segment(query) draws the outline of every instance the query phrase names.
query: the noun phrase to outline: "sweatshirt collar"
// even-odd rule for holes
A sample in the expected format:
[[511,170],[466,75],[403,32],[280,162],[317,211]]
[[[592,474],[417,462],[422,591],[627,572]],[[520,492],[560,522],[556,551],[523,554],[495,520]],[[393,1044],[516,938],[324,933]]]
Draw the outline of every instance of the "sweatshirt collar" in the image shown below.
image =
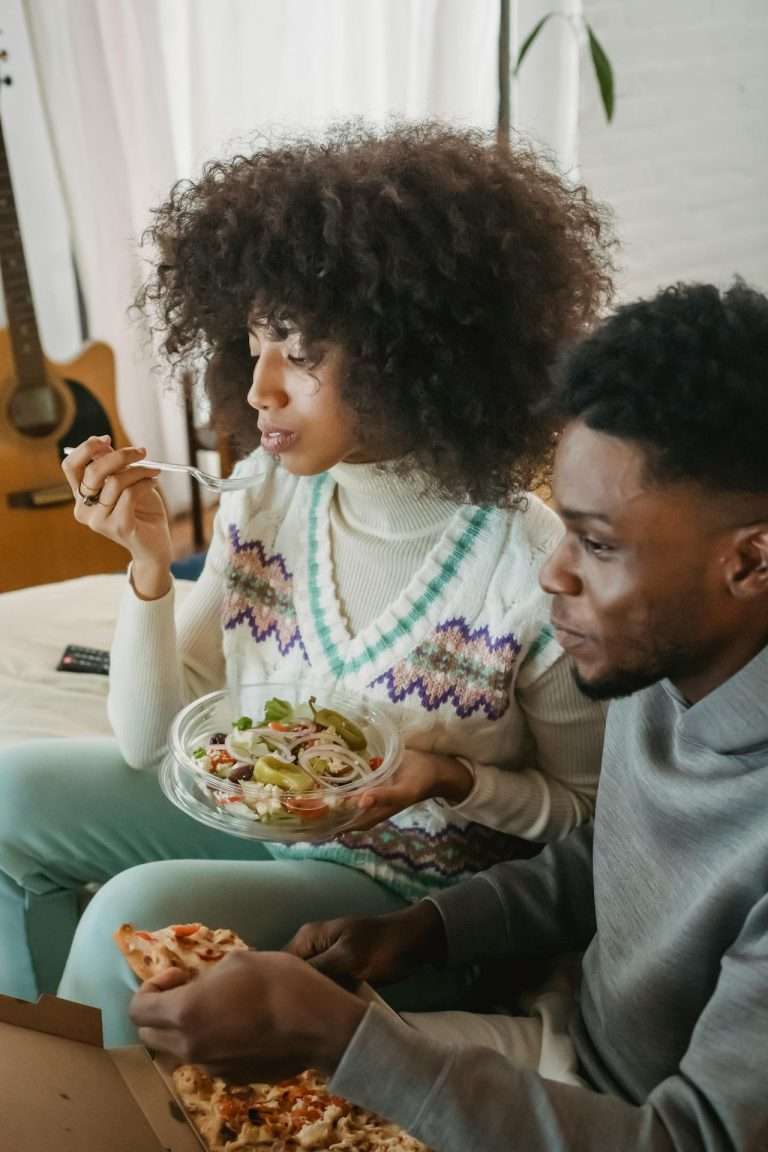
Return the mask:
[[745,755],[768,747],[768,646],[765,646],[756,656],[729,679],[694,705],[687,706],[681,695],[668,680],[662,683],[666,691],[684,711],[680,721],[682,734],[689,740],[720,754]]

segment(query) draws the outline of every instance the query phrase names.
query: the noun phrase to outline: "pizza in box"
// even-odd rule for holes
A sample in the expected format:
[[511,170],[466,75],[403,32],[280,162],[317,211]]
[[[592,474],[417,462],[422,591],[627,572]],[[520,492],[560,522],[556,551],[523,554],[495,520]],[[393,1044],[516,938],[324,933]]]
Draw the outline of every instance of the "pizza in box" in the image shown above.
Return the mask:
[[[178,1097],[209,1152],[300,1152],[304,1150],[331,1152],[428,1152],[424,1145],[397,1126],[330,1093],[326,1079],[312,1069],[276,1084],[235,1084],[210,1075],[199,1065],[181,1065],[173,1071],[173,1081]],[[115,941],[135,974],[143,981],[173,966],[197,974],[235,950],[248,946],[228,929],[209,929],[200,924],[175,925],[152,932],[138,930],[126,923],[114,934]]]

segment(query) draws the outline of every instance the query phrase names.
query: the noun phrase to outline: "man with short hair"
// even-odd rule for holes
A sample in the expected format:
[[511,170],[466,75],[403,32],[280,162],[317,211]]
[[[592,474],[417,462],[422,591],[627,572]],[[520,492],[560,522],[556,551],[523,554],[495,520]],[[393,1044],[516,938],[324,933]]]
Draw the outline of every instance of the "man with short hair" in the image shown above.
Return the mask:
[[[398,1122],[438,1152],[630,1152],[765,1152],[768,1148],[768,299],[738,283],[724,294],[709,286],[679,286],[622,308],[574,353],[559,397],[566,424],[558,449],[552,489],[566,532],[541,579],[553,596],[552,621],[584,693],[611,703],[594,829],[579,829],[532,860],[508,862],[390,917],[305,926],[288,948],[295,954],[237,954],[204,979],[170,990],[174,977],[136,994],[132,1013],[148,1043],[184,1058],[219,1064],[231,1072],[270,1075],[312,1063],[332,1075],[331,1089]],[[575,950],[584,952],[569,1039],[546,1032],[546,1012],[524,1019],[483,1017],[490,1040],[470,1047],[434,1039],[446,1021],[410,1018],[411,1027],[376,1006],[365,1006],[319,973],[395,980],[424,961],[466,963],[496,957],[555,957]],[[478,1039],[475,1017],[449,1013],[451,1025]]]

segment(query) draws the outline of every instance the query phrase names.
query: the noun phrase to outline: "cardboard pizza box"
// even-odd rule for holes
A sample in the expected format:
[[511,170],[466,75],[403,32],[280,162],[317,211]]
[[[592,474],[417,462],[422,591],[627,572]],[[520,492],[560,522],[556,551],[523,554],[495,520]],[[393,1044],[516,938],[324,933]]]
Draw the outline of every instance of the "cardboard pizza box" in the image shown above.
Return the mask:
[[51,996],[43,996],[36,1004],[0,996],[0,1127],[3,1152],[16,1152],[31,1147],[59,1152],[200,1152],[201,1143],[176,1103],[166,1083],[147,1051],[140,1047],[103,1049],[100,1011]]
[[[45,995],[36,1004],[0,995],[0,1149],[4,1152],[18,1152],[29,1147],[50,1152],[197,1152],[204,1146],[175,1099],[168,1070],[155,1063],[147,1050],[139,1046],[105,1049],[102,1043],[101,1015],[98,1009]],[[364,985],[357,992],[363,999],[384,1004],[372,989]]]

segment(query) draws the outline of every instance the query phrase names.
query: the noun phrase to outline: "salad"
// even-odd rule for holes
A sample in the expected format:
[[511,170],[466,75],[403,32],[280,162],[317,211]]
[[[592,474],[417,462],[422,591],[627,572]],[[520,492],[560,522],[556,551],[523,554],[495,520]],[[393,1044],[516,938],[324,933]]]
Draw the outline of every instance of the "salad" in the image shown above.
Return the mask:
[[370,755],[364,731],[340,711],[319,707],[314,696],[295,706],[276,697],[267,701],[263,716],[257,719],[244,715],[234,722],[230,731],[213,733],[206,744],[195,748],[192,754],[201,771],[227,781],[234,787],[225,791],[214,789],[214,801],[234,813],[265,822],[318,820],[343,803],[345,792],[359,786],[382,765],[382,757]]

